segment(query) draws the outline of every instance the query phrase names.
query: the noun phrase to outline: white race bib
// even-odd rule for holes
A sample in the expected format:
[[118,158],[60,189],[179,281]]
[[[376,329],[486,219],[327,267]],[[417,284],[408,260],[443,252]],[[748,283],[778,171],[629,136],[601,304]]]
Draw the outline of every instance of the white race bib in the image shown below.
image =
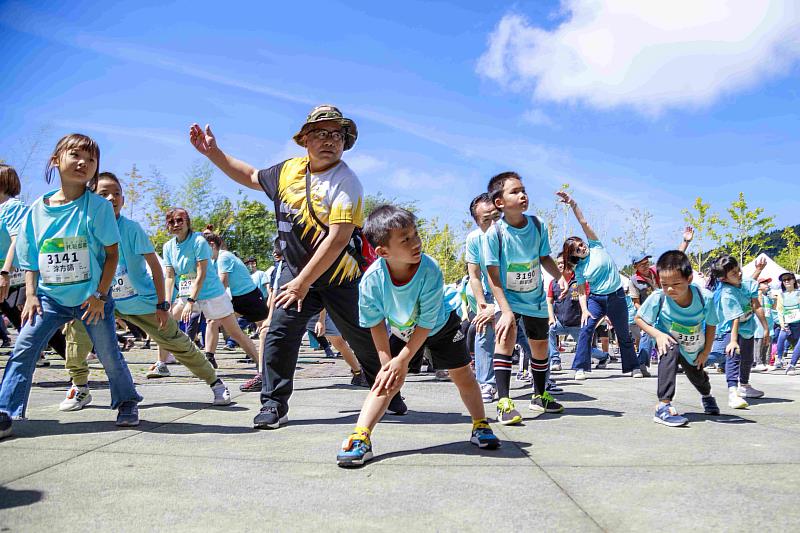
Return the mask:
[[540,284],[540,269],[537,261],[529,263],[509,263],[506,275],[506,289],[516,292],[530,292],[535,290]]
[[179,279],[178,289],[178,293],[180,297],[185,298],[190,297],[192,290],[195,278],[187,275],[181,275]]
[[87,281],[91,278],[90,263],[88,242],[86,236],[77,236],[73,237],[51,238],[44,241],[39,252],[38,264],[42,283],[49,285],[66,285],[80,283]]
[[784,323],[788,324],[800,321],[800,307],[788,308],[784,307],[783,314],[784,319]]
[[137,295],[135,290],[130,281],[126,267],[118,264],[114,282],[112,286],[112,297],[116,300],[125,300]]
[[9,283],[11,288],[19,287],[25,285],[25,271],[16,269],[10,273],[9,278]]
[[690,326],[686,326],[673,322],[670,333],[673,338],[677,340],[686,353],[691,354],[695,354],[701,352],[705,345],[705,332],[701,325]]

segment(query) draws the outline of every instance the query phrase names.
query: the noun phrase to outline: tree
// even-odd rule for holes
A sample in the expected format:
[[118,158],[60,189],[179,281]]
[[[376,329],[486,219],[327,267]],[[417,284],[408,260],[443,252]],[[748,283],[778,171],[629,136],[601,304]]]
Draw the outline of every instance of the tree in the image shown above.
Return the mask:
[[134,162],[130,171],[125,173],[127,177],[125,191],[124,190],[125,202],[124,208],[128,213],[128,218],[143,223],[146,221],[146,214],[151,203],[147,201],[150,187],[147,178],[140,173]]
[[[719,223],[719,217],[710,211],[711,207],[710,203],[704,202],[701,197],[697,197],[693,205],[690,209],[682,209],[685,224],[694,228],[694,239],[687,253],[693,268],[698,271],[702,271],[711,253],[711,241],[719,242],[719,238],[716,228]],[[703,250],[708,248],[708,252]]]
[[150,207],[146,210],[144,224],[158,253],[161,253],[163,246],[171,237],[165,227],[166,215],[170,208],[174,206],[173,195],[164,177],[158,169],[154,165],[150,171],[146,186],[146,192],[150,199]]
[[213,184],[213,168],[208,160],[194,162],[185,176],[181,191],[182,207],[186,208],[193,219],[208,219],[224,198]]
[[625,217],[626,224],[626,228],[622,235],[612,239],[612,242],[624,250],[636,255],[648,253],[654,245],[651,236],[653,214],[647,209],[632,208]]
[[726,210],[731,219],[721,219],[719,223],[724,230],[720,235],[722,247],[739,261],[739,265],[743,265],[755,257],[767,240],[767,232],[774,227],[774,216],[763,216],[764,208],[749,209],[744,193],[740,192],[737,200],[734,200]]
[[792,272],[800,272],[800,237],[793,226],[788,226],[783,229],[781,237],[784,241],[785,245],[781,252],[776,256],[775,261],[783,267]]
[[466,263],[461,252],[464,239],[454,233],[447,224],[439,228],[438,219],[435,217],[429,220],[419,220],[418,225],[419,234],[422,241],[422,248],[423,252],[435,259],[438,263],[443,275],[445,283],[452,283],[461,279],[466,274]]

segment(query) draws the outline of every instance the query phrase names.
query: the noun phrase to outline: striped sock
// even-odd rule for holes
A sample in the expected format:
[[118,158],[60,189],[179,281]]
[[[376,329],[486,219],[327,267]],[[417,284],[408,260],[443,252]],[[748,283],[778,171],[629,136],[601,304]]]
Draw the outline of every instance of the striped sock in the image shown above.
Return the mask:
[[531,367],[534,390],[535,394],[540,395],[544,393],[546,389],[546,383],[548,367],[549,365],[548,360],[540,361],[541,360],[531,359]]
[[512,360],[512,356],[498,353],[493,354],[493,366],[495,374],[499,398],[509,398],[510,381],[513,365]]

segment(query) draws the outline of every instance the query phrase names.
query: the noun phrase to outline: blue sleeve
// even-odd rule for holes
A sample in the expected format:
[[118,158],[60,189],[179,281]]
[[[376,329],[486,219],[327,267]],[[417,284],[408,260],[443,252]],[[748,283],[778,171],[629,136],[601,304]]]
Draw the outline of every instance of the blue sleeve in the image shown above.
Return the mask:
[[133,234],[132,236],[133,250],[135,254],[140,255],[147,255],[145,254],[156,253],[153,245],[149,238],[139,223],[134,221],[131,221],[130,229]]
[[498,233],[499,229],[496,222],[485,234],[485,238],[483,240],[483,250],[485,261],[487,266],[499,266],[500,263],[499,252],[500,247]]
[[164,244],[162,251],[162,257],[163,263],[165,268],[168,267],[172,268],[173,266],[171,257],[172,255],[172,245],[173,241],[171,240]]
[[197,234],[194,241],[193,245],[193,249],[195,256],[197,262],[204,260],[212,260],[212,254],[211,249],[207,241],[201,235]]
[[661,300],[661,292],[655,291],[648,296],[648,297],[640,306],[636,315],[640,317],[648,324],[654,327],[658,327],[655,323],[658,312],[658,305]]
[[588,240],[587,243],[589,248],[604,248],[601,241],[597,240]]
[[422,282],[422,288],[419,299],[419,316],[417,322],[418,326],[428,329],[432,329],[437,325],[444,299],[444,282],[442,273],[438,266],[431,261],[430,268],[426,271],[425,276]]
[[379,285],[379,276],[373,274],[363,278],[359,285],[359,324],[361,327],[370,328],[384,321],[386,317],[383,306],[383,300],[381,296],[381,288]]
[[578,284],[582,284],[586,283],[586,279],[584,275],[585,266],[588,261],[588,258],[584,258],[578,262],[575,266],[573,271],[575,280]]
[[751,279],[744,280],[745,286],[749,293],[751,299],[759,299],[758,288],[758,281]]
[[24,216],[19,229],[15,246],[16,257],[21,270],[39,271],[38,260],[38,250],[35,235],[33,230],[32,213],[30,210]]
[[94,201],[89,204],[91,212],[89,215],[89,226],[94,237],[104,246],[109,246],[120,242],[120,238],[117,221],[111,203],[98,197],[99,201]]
[[744,310],[735,295],[731,293],[731,291],[724,287],[720,296],[720,308],[724,321],[731,321],[738,318],[744,314]]
[[713,303],[713,298],[706,298],[705,305],[705,322],[707,326],[715,326],[719,324],[719,319],[717,313],[716,307]]
[[21,224],[28,210],[26,206],[21,202],[15,201],[4,210],[3,211],[3,221],[5,224],[10,237],[18,235]]
[[539,253],[539,257],[550,256],[551,252],[549,237],[549,228],[546,224],[542,223],[540,240]]
[[465,255],[465,261],[469,264],[480,264],[481,245],[481,241],[480,237],[470,237],[468,236],[466,244]]
[[219,258],[218,265],[218,273],[231,273],[234,269],[235,264],[232,254],[224,254]]

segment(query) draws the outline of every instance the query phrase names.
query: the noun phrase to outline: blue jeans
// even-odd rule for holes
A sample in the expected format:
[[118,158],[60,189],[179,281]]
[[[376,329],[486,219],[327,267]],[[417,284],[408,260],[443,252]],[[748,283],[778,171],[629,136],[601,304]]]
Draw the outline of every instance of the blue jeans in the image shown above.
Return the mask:
[[[62,306],[53,299],[46,296],[39,296],[43,314],[36,317],[34,326],[29,322],[22,327],[11,356],[5,369],[0,390],[0,410],[8,414],[15,419],[24,418],[30,392],[36,362],[51,336],[65,324],[74,319],[80,320],[85,311],[78,306],[74,307]],[[104,308],[105,318],[93,325],[83,322],[94,345],[96,353],[108,377],[111,395],[111,408],[117,408],[122,402],[129,401],[141,402],[142,398],[137,392],[127,365],[122,355],[116,338],[114,308],[113,301],[110,297]]]
[[[479,384],[489,384],[494,385],[496,382],[493,365],[493,358],[495,343],[495,336],[493,327],[489,324],[483,333],[476,332],[475,345],[475,367],[476,379]],[[516,344],[519,344],[523,352],[520,356],[530,360],[531,356],[530,347],[523,327],[520,320],[517,325],[517,335]]]
[[[549,353],[549,357],[551,364],[561,363],[560,353],[557,346],[557,339],[558,335],[567,335],[571,337],[577,342],[579,338],[580,330],[580,326],[563,326],[557,320],[554,325],[549,328],[548,348]],[[591,357],[601,362],[609,358],[608,354],[593,346],[591,347]]]
[[652,352],[654,345],[653,338],[647,334],[641,331],[639,342],[638,361],[639,365],[650,366],[650,361]]
[[724,334],[715,336],[706,365],[707,367],[716,363],[720,365],[724,368],[725,364],[725,348],[729,340],[729,335]]
[[587,298],[587,306],[591,316],[581,329],[577,343],[575,359],[573,361],[572,370],[582,369],[586,371],[591,371],[591,348],[595,327],[602,318],[607,316],[614,328],[618,340],[622,362],[622,373],[630,372],[639,366],[630,335],[628,323],[628,310],[624,291],[621,287],[616,292],[605,295],[590,294]]
[[[737,339],[740,349],[731,356],[725,355],[725,369],[726,379],[728,387],[736,387],[740,384],[748,384],[754,358],[754,338],[745,339],[740,334]],[[725,352],[725,347],[730,341],[731,337],[730,333],[726,333],[721,337],[717,337],[713,350],[722,347],[723,355]],[[717,338],[720,342],[717,346]]]
[[778,336],[776,361],[781,361],[784,355],[788,350],[789,344],[788,340],[794,343],[794,350],[793,351],[790,365],[794,366],[800,358],[800,322],[796,322],[791,324],[788,324],[789,330],[788,332],[782,329],[781,328]]

